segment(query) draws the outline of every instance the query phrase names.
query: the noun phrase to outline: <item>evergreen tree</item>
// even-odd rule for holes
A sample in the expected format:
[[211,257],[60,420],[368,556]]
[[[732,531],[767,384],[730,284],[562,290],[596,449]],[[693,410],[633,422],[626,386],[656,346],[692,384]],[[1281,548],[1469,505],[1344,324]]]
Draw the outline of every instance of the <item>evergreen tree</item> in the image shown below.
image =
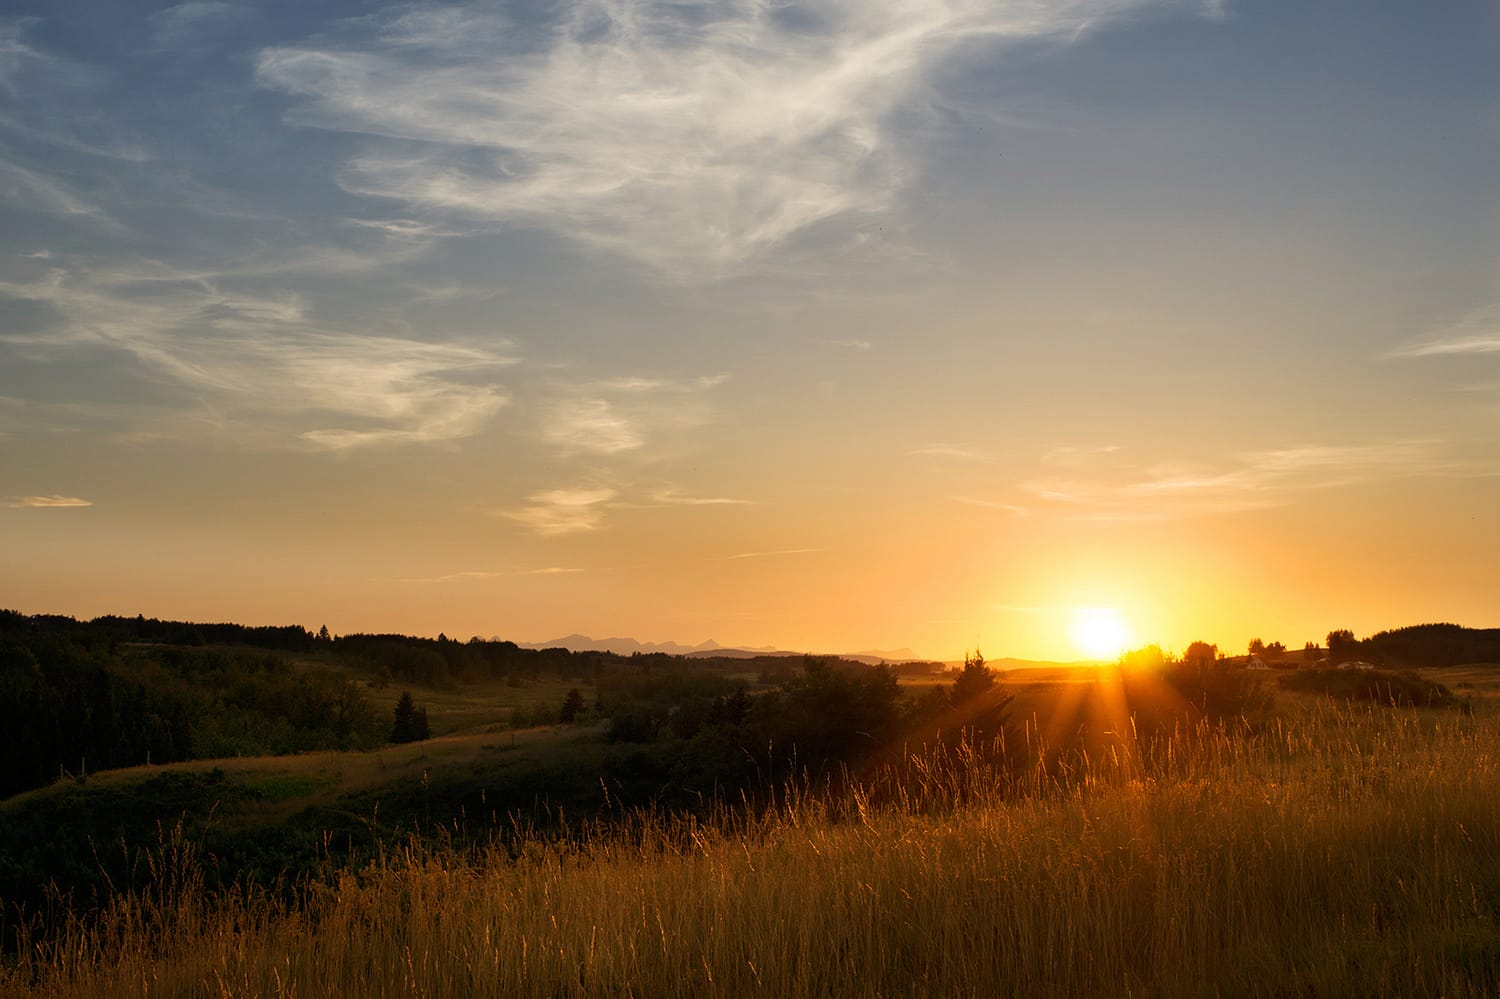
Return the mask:
[[583,697],[577,688],[573,688],[568,691],[558,715],[558,722],[563,725],[575,722],[584,709]]
[[987,665],[982,653],[976,648],[972,656],[966,653],[963,669],[953,683],[950,696],[952,703],[956,705],[964,703],[989,690],[995,683],[994,673]]
[[426,709],[416,706],[409,691],[403,691],[394,711],[394,723],[390,739],[391,743],[405,743],[427,739],[430,733]]

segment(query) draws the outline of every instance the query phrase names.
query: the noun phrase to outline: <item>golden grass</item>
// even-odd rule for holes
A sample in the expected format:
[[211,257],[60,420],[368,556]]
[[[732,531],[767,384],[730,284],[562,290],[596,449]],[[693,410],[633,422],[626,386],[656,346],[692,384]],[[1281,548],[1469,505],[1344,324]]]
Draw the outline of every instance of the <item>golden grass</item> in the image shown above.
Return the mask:
[[1313,703],[1252,738],[1197,729],[1145,753],[1128,749],[1087,762],[1062,779],[1037,772],[1014,778],[978,767],[914,762],[911,794],[881,808],[862,797],[798,793],[749,819],[726,814],[712,823],[644,817],[628,828],[601,829],[568,842],[527,840],[516,858],[500,849],[462,858],[414,846],[357,872],[332,873],[293,907],[252,891],[212,902],[197,889],[191,857],[163,857],[178,879],[150,896],[122,900],[100,919],[29,947],[0,974],[0,994],[19,996],[575,996],[1492,995],[1500,979],[1500,712],[1477,708],[1473,714],[1330,708]]

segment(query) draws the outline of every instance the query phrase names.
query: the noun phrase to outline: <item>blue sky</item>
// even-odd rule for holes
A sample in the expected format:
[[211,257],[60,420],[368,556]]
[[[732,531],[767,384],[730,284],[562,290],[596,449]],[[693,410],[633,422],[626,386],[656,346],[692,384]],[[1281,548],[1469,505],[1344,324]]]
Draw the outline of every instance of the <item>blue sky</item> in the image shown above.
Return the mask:
[[0,577],[0,602],[31,611],[210,617],[539,639],[571,631],[820,648],[903,646],[947,656],[979,640],[1002,654],[1059,655],[1059,621],[1082,606],[1120,606],[1142,640],[1296,640],[1440,617],[1479,623],[1495,592],[1500,480],[1499,14],[1493,5],[1081,2],[417,4],[8,4],[0,30],[0,541],[18,557]]

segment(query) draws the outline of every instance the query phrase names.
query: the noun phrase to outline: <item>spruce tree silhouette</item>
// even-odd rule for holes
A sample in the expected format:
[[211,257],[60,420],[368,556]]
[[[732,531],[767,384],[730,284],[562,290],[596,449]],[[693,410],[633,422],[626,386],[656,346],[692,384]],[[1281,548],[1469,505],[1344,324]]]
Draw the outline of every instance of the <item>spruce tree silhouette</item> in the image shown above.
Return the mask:
[[426,740],[430,734],[426,708],[416,706],[409,691],[403,691],[394,711],[394,723],[390,740],[393,743],[405,743]]

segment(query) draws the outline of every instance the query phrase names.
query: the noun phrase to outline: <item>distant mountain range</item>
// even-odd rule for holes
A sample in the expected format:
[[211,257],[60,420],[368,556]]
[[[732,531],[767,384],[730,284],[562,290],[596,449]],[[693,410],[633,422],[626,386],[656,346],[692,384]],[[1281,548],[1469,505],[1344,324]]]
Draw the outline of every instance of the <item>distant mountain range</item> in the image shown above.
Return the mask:
[[[752,658],[760,656],[802,656],[806,651],[781,650],[771,646],[760,647],[748,646],[726,647],[711,639],[691,646],[673,642],[643,642],[627,637],[615,637],[599,639],[576,633],[544,642],[534,643],[516,642],[520,648],[537,649],[563,647],[575,652],[590,651],[609,652],[621,655],[660,653],[693,658]],[[867,650],[851,653],[838,653],[841,658],[870,663],[925,661],[910,649],[903,648],[895,650]]]

